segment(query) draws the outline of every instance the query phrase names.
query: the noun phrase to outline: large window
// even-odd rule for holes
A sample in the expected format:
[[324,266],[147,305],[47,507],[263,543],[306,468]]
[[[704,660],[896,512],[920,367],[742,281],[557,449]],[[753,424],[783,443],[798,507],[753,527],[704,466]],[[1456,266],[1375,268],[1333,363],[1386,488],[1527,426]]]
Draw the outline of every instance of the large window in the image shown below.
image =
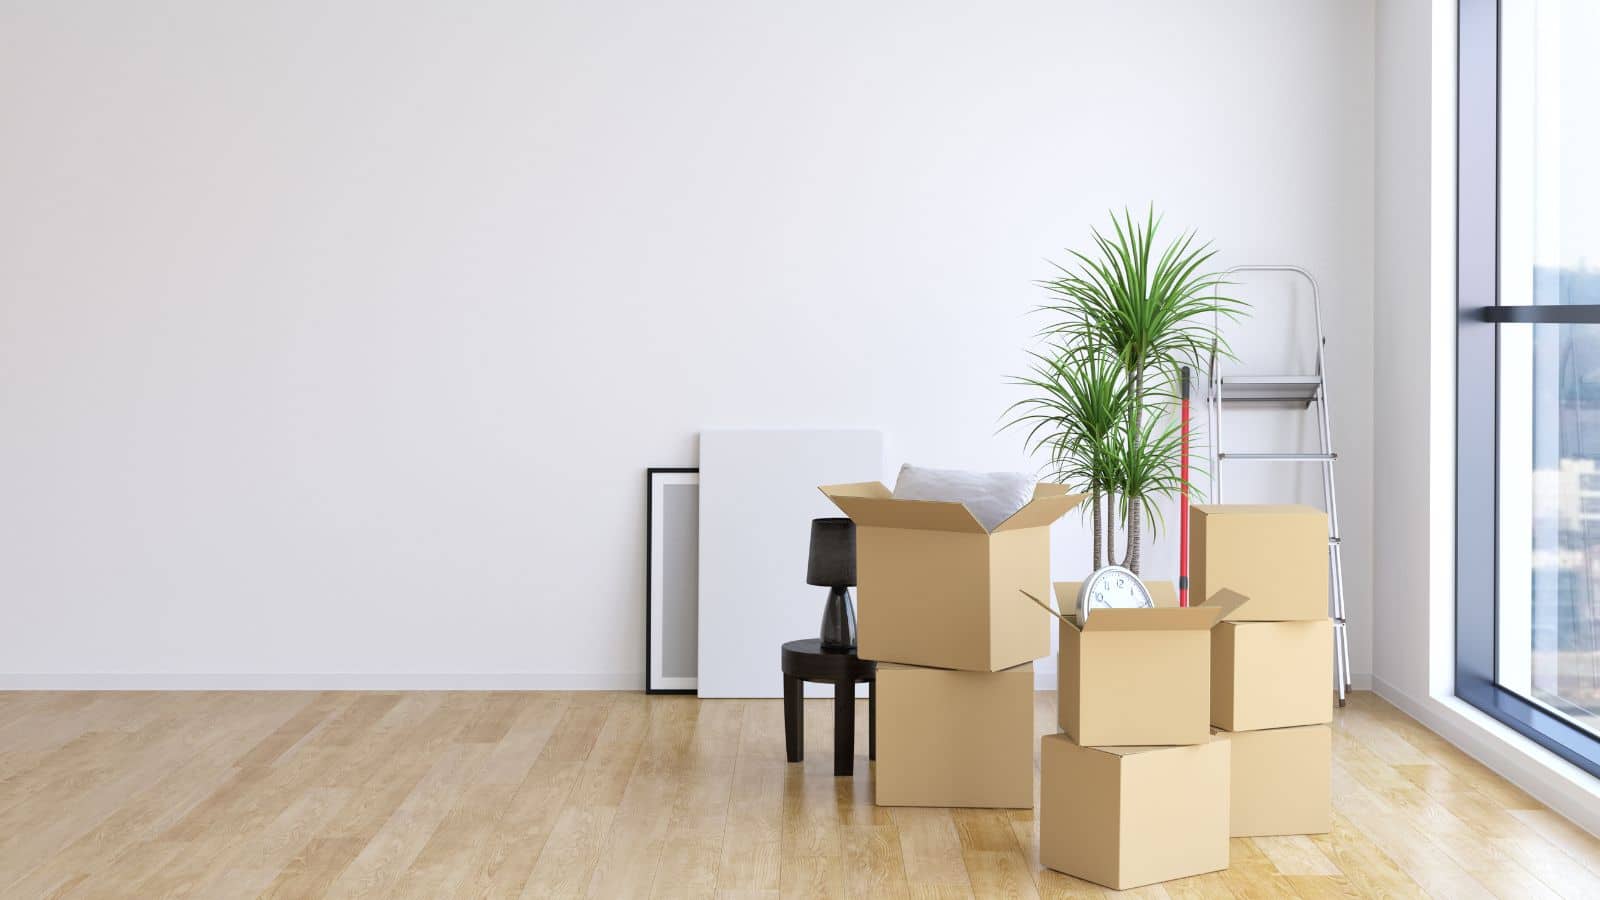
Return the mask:
[[1458,284],[1461,313],[1458,346],[1458,694],[1595,774],[1600,774],[1600,114],[1600,4],[1589,0],[1461,0],[1459,78]]

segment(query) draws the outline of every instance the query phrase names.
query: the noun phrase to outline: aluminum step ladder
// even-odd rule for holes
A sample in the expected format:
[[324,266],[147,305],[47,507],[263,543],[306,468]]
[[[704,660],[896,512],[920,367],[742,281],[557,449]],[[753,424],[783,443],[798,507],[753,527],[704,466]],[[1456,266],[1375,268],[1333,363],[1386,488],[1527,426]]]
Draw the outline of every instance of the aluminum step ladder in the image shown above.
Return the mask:
[[[1337,455],[1333,448],[1327,386],[1326,347],[1317,282],[1305,268],[1292,265],[1242,265],[1227,269],[1223,277],[1247,273],[1277,273],[1298,276],[1309,286],[1316,333],[1315,374],[1275,375],[1229,375],[1222,373],[1223,361],[1214,353],[1211,360],[1210,385],[1207,406],[1210,427],[1211,501],[1223,503],[1223,463],[1290,462],[1319,464],[1323,475],[1324,502],[1328,517],[1329,590],[1334,632],[1338,704],[1344,707],[1351,682],[1346,612],[1343,587],[1341,545],[1334,467]],[[1314,452],[1229,452],[1222,449],[1224,409],[1229,406],[1273,407],[1307,411],[1315,403],[1320,448]]]

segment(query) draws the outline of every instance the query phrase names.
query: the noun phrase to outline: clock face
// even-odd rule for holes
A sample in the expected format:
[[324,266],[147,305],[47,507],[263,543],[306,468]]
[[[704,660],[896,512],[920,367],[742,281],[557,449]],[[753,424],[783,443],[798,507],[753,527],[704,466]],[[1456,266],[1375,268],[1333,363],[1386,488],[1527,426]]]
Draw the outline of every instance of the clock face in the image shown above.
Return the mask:
[[1150,608],[1154,606],[1153,599],[1137,575],[1120,566],[1107,566],[1093,573],[1080,587],[1078,598],[1078,619],[1080,623],[1095,609],[1107,609]]

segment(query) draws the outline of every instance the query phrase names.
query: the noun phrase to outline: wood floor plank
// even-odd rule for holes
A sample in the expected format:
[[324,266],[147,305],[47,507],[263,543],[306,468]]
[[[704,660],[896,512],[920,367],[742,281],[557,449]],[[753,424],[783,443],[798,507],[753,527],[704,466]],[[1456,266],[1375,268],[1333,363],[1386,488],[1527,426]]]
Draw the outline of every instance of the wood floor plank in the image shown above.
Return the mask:
[[1287,876],[1340,876],[1340,869],[1305,835],[1256,837],[1248,839],[1273,865],[1278,873]]
[[509,803],[491,832],[486,835],[466,867],[468,873],[453,895],[458,898],[516,897],[521,893],[582,771],[582,762],[541,757],[533,766],[512,795]]
[[1020,850],[1014,846],[1008,850],[968,850],[963,852],[963,860],[974,895],[980,897],[1029,898],[1036,900],[1039,894],[1028,866]]
[[659,866],[650,894],[656,897],[691,897],[712,896],[717,887],[733,780],[731,768],[720,774],[692,774],[683,776],[679,794],[674,803]]
[[1407,874],[1365,834],[1354,828],[1346,818],[1336,814],[1333,818],[1332,831],[1328,834],[1310,836],[1312,841],[1339,869],[1341,874],[1358,896],[1405,898],[1419,898],[1427,896],[1420,886]]
[[1583,864],[1591,873],[1600,874],[1600,840],[1565,818],[1547,809],[1517,809],[1507,811],[1547,840]]
[[905,871],[897,827],[890,825],[846,825],[842,833],[842,872],[848,896],[863,898],[909,898],[910,888]]
[[890,816],[899,832],[903,861],[908,881],[913,888],[935,885],[953,886],[971,891],[971,883],[963,857],[961,839],[950,810],[931,808],[895,808]]
[[1228,887],[1226,878],[1219,871],[1166,882],[1161,885],[1168,895],[1175,900],[1228,900],[1236,895]]
[[[1035,810],[884,809],[872,803],[872,764],[859,740],[853,779],[832,776],[831,702],[807,701],[806,763],[785,762],[782,709],[777,701],[715,701],[625,692],[0,693],[0,897],[490,897],[597,896],[678,898],[871,897],[1302,897],[1600,897],[1600,841],[1541,805],[1473,759],[1372,695],[1358,692],[1334,720],[1334,821],[1329,834],[1235,839],[1230,869],[1119,893],[1040,867]],[[1035,699],[1035,734],[1055,729],[1053,695]],[[857,704],[857,731],[866,731],[865,704]]]
[[1232,838],[1230,842],[1229,867],[1220,874],[1230,892],[1239,900],[1256,900],[1262,898],[1293,898],[1299,896],[1292,884],[1258,848],[1251,838]]
[[1372,791],[1348,772],[1341,757],[1336,757],[1333,768],[1333,792],[1335,809],[1366,835],[1429,895],[1447,897],[1482,898],[1493,896],[1486,887],[1466,871],[1411,822],[1396,814],[1396,806],[1381,793]]
[[1010,816],[1012,831],[1027,866],[1034,879],[1035,887],[1041,898],[1092,897],[1103,897],[1106,893],[1099,886],[1044,867],[1039,863],[1037,825],[1035,818],[1019,818],[1016,811],[1012,811]]

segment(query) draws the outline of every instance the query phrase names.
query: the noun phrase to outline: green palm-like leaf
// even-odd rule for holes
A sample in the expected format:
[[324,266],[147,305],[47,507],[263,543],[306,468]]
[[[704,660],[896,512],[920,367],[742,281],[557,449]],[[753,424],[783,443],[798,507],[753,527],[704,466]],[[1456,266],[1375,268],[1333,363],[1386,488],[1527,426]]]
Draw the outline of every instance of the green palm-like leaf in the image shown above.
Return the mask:
[[1131,561],[1137,572],[1140,520],[1160,524],[1159,499],[1181,491],[1180,432],[1169,411],[1178,399],[1179,368],[1208,369],[1217,357],[1232,356],[1215,329],[1220,320],[1235,320],[1247,314],[1247,304],[1222,295],[1229,282],[1207,268],[1215,254],[1208,243],[1197,243],[1194,231],[1183,233],[1157,251],[1161,220],[1151,207],[1140,221],[1127,210],[1112,215],[1109,233],[1091,228],[1092,252],[1069,251],[1069,265],[1056,265],[1057,277],[1039,283],[1049,298],[1038,310],[1050,318],[1039,334],[1046,340],[1045,352],[1032,352],[1031,374],[1012,380],[1031,394],[1007,410],[1005,428],[1024,428],[1028,453],[1045,456],[1044,470],[1051,476],[1091,495],[1091,507],[1098,518],[1101,497],[1115,496],[1115,516],[1127,522]]

